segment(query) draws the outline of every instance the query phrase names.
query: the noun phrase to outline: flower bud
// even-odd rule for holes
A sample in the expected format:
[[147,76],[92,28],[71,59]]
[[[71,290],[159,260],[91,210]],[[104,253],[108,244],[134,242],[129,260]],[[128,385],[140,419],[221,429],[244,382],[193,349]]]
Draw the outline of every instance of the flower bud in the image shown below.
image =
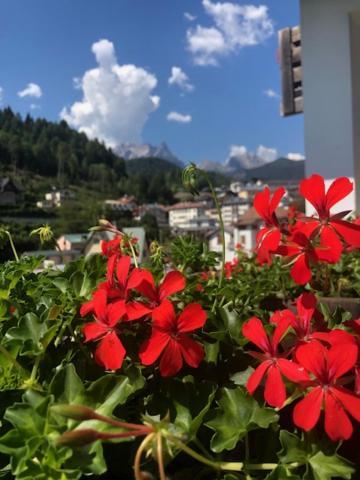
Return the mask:
[[100,433],[93,429],[80,429],[66,432],[60,436],[57,440],[57,444],[72,447],[80,447],[92,443],[97,440],[101,438]]
[[80,405],[74,405],[60,404],[58,405],[51,406],[51,410],[55,413],[59,414],[65,417],[80,421],[95,419],[98,417],[95,411],[88,407]]

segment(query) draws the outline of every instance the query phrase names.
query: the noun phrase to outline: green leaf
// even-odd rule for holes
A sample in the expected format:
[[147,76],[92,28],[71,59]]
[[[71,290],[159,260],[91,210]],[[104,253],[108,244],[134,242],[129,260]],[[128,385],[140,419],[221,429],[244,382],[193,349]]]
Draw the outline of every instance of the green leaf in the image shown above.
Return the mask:
[[224,388],[221,391],[221,397],[217,402],[219,406],[213,413],[213,418],[205,423],[206,425],[215,432],[211,440],[211,449],[215,452],[221,452],[224,450],[232,450],[241,439],[245,436],[248,431],[260,428],[268,428],[270,424],[274,423],[278,420],[278,416],[273,409],[262,407],[240,386],[234,389]]
[[281,465],[279,465],[279,466],[266,476],[265,480],[301,480],[302,477],[294,474],[288,469],[285,467]]
[[254,368],[250,366],[245,369],[245,370],[232,374],[230,377],[231,380],[235,385],[244,386],[246,385],[249,378],[252,374],[254,372]]
[[21,355],[31,354],[35,355],[41,353],[43,349],[43,347],[40,341],[47,330],[46,324],[39,319],[34,313],[27,313],[24,317],[20,318],[18,325],[9,329],[6,334],[6,339],[11,341],[12,340],[18,341],[22,344]]
[[279,459],[281,463],[286,464],[290,463],[295,462],[302,464],[306,464],[308,454],[304,440],[302,440],[294,434],[289,432],[283,429],[280,433],[280,441],[282,446],[282,450],[278,454]]
[[133,367],[127,370],[126,375],[106,375],[91,384],[86,393],[86,405],[90,406],[96,409],[97,412],[103,415],[110,415],[116,407],[125,403],[132,394],[139,390],[144,386],[145,380],[138,368]]
[[74,365],[68,364],[57,372],[55,376],[50,384],[50,392],[53,393],[58,403],[78,404],[83,401],[84,393],[84,387],[82,381],[76,372]]
[[173,423],[183,431],[187,436],[188,440],[194,438],[203,421],[204,416],[208,411],[214,398],[216,392],[216,388],[214,384],[204,382],[200,384],[194,383],[192,377],[186,377],[181,381],[174,381],[171,386],[170,393],[172,403],[175,409],[176,413]]
[[242,323],[239,316],[235,311],[231,311],[226,307],[221,307],[219,310],[220,316],[223,322],[225,328],[231,338],[238,342],[243,338],[241,328]]
[[332,455],[326,455],[320,451],[314,455],[309,458],[309,463],[311,467],[313,474],[314,480],[330,480],[334,478],[340,478],[348,480],[352,479],[352,475],[355,471],[353,464],[336,454]]

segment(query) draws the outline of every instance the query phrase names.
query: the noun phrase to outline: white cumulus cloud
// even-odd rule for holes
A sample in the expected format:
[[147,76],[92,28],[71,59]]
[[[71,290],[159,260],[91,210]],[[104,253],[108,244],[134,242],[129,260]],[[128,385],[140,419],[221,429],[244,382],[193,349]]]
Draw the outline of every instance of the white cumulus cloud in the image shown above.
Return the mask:
[[288,153],[287,156],[287,158],[291,160],[296,161],[304,160],[305,158],[305,156],[303,154],[299,153]]
[[197,17],[188,12],[184,12],[184,16],[187,20],[191,22],[192,21],[196,20]]
[[211,17],[214,25],[207,27],[198,24],[193,28],[189,28],[186,35],[187,39],[187,49],[191,52],[195,64],[200,65],[218,65],[219,59],[224,56],[238,52],[242,47],[257,45],[267,40],[274,32],[274,24],[268,13],[268,7],[264,5],[241,5],[230,2],[213,2],[210,0],[203,0],[202,3],[206,13]]
[[260,144],[256,150],[256,156],[260,158],[266,162],[270,162],[273,161],[278,158],[278,152],[276,148],[266,147]]
[[274,98],[277,99],[279,98],[279,94],[274,90],[270,88],[263,91],[264,95],[265,95],[270,98]]
[[37,84],[29,82],[27,85],[24,89],[18,92],[18,96],[22,98],[25,97],[31,97],[40,98],[42,95],[42,91],[41,87]]
[[80,101],[75,102],[70,108],[64,108],[60,114],[61,118],[67,121],[69,125],[85,133],[91,138],[97,138],[105,142],[109,147],[116,148],[119,144],[127,142],[136,143],[140,141],[143,128],[151,113],[157,109],[160,103],[160,97],[152,94],[157,85],[157,77],[143,69],[132,64],[126,64],[122,65],[118,63],[113,43],[106,39],[102,39],[91,46],[97,62],[97,67],[86,71],[82,77],[76,80],[76,87],[82,91],[83,97]]
[[176,85],[182,90],[186,92],[190,92],[194,90],[194,86],[190,83],[189,78],[181,68],[176,66],[173,66],[171,70],[171,74],[168,80],[169,85]]
[[182,114],[175,111],[172,111],[168,113],[167,118],[168,121],[171,121],[179,123],[190,123],[192,120],[192,116],[188,114]]

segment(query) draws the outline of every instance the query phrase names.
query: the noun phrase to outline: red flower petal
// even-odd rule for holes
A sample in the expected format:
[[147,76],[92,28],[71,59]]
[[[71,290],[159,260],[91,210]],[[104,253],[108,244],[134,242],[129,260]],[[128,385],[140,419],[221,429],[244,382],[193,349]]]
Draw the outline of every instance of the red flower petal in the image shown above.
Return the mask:
[[267,377],[265,382],[265,386],[264,397],[267,403],[271,406],[280,408],[284,404],[286,397],[286,393],[285,386],[278,368],[276,365],[271,365],[268,369],[267,373]]
[[186,284],[186,280],[183,274],[178,271],[170,271],[165,277],[160,285],[159,290],[159,297],[160,301],[173,294],[181,291],[185,288]]
[[346,177],[340,177],[335,179],[330,186],[327,191],[326,196],[326,208],[330,211],[331,207],[332,207],[341,200],[347,196],[352,192],[353,188],[353,183]]
[[323,177],[317,174],[313,174],[310,178],[304,179],[300,182],[300,187],[299,189],[302,196],[312,204],[317,212],[320,216],[325,212],[326,206],[325,185]]
[[340,234],[347,244],[360,249],[360,225],[355,223],[342,220],[332,220],[329,222],[333,228]]
[[121,289],[125,289],[129,272],[131,263],[131,258],[128,256],[123,256],[118,260],[116,268],[116,273],[118,282]]
[[82,333],[84,334],[85,338],[85,342],[86,342],[98,339],[108,332],[108,330],[105,325],[102,324],[97,322],[92,322],[94,323],[89,323],[84,325],[82,329]]
[[206,312],[202,309],[201,304],[193,303],[188,305],[187,305],[179,316],[177,320],[177,328],[178,332],[182,332],[183,333],[192,331],[203,327],[206,321],[207,317]]
[[286,191],[284,187],[280,187],[275,190],[275,191],[269,205],[271,214],[272,213],[274,213],[278,206],[283,196],[285,195]]
[[337,379],[353,368],[357,360],[358,350],[357,345],[348,343],[346,344],[342,344],[336,345],[329,349],[327,353],[328,360],[327,362],[327,366],[329,374],[329,380],[333,381]]
[[179,344],[175,340],[171,339],[166,346],[161,358],[160,363],[160,374],[164,377],[172,376],[179,372],[183,365],[183,361]]
[[269,211],[270,195],[270,189],[266,186],[263,191],[255,194],[253,204],[255,209],[259,215],[261,217],[266,220],[268,219],[269,215],[268,216]]
[[263,352],[267,352],[271,351],[271,346],[267,335],[261,320],[256,317],[252,317],[251,319],[246,322],[243,326],[242,331],[243,335],[250,341],[260,348]]
[[296,352],[296,358],[299,363],[308,371],[314,374],[318,379],[322,378],[323,374],[327,369],[327,350],[323,345],[316,341],[314,341],[299,347]]
[[156,361],[160,355],[167,345],[171,337],[166,333],[162,332],[154,327],[151,337],[142,344],[140,348],[139,355],[142,364],[146,365],[150,365]]
[[345,440],[349,439],[353,432],[353,428],[351,423],[344,409],[341,404],[330,392],[326,392],[325,395],[325,430],[330,439],[334,441]]
[[185,361],[189,366],[193,368],[197,368],[202,361],[204,357],[204,350],[201,344],[197,342],[185,335],[179,336],[178,343],[179,343],[182,355]]
[[340,401],[349,414],[353,417],[358,421],[360,421],[360,398],[353,393],[346,389],[341,387],[332,387],[331,390],[332,394]]
[[107,281],[111,284],[113,284],[114,280],[114,276],[115,268],[118,256],[114,254],[109,257],[107,264],[107,270],[106,275]]
[[321,232],[320,237],[320,243],[319,247],[315,247],[316,254],[319,260],[325,261],[329,263],[334,263],[338,262],[340,258],[342,253],[343,247],[342,243],[332,228],[327,226],[324,226]]
[[127,312],[126,306],[124,300],[120,300],[115,302],[108,305],[107,310],[107,323],[110,327],[114,327],[124,316]]
[[248,379],[246,386],[247,389],[250,394],[253,394],[254,392],[258,387],[269,367],[272,363],[270,359],[266,361],[262,362],[256,369]]
[[296,301],[297,308],[298,314],[301,320],[304,325],[309,325],[314,314],[315,308],[316,310],[317,300],[314,294],[310,292],[305,292],[298,297]]
[[127,302],[126,305],[126,313],[127,317],[126,320],[129,321],[137,320],[151,313],[151,309],[148,306],[141,302],[135,301],[131,302]]
[[93,307],[95,314],[96,318],[100,321],[104,323],[106,323],[107,308],[107,294],[106,290],[102,289],[98,289],[93,295]]
[[109,370],[116,370],[121,368],[124,357],[126,352],[121,342],[115,333],[116,332],[109,332],[103,339],[100,343],[95,352],[94,356],[96,361],[106,369]]
[[311,278],[312,274],[307,256],[305,253],[299,255],[291,269],[290,273],[294,281],[299,285],[303,285],[309,282]]
[[298,383],[305,382],[310,380],[308,375],[304,369],[294,362],[283,358],[277,359],[277,363],[281,372],[285,377],[293,382]]
[[323,392],[321,387],[316,387],[301,400],[295,407],[293,413],[293,420],[295,425],[307,431],[311,430],[317,423],[319,419],[323,400]]
[[134,268],[129,275],[126,286],[127,290],[134,289],[138,290],[142,294],[141,288],[145,288],[147,287],[154,292],[156,292],[154,280],[152,275],[150,271],[143,269],[138,268]]
[[160,306],[155,309],[152,313],[152,317],[154,325],[159,328],[166,332],[172,333],[172,332],[176,331],[176,317],[173,305],[169,300],[165,299]]
[[131,275],[131,279],[133,282],[129,279],[128,286],[127,284],[128,289],[134,288],[145,297],[146,297],[153,302],[158,300],[157,296],[157,292],[153,276],[150,271],[138,269],[134,269],[135,271],[140,270],[141,274],[139,282],[139,273],[137,272],[133,275]]

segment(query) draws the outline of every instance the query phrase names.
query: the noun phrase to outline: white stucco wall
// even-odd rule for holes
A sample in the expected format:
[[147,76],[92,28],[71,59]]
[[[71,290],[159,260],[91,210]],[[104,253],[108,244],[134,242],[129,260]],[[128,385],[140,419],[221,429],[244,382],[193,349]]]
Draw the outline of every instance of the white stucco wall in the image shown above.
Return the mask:
[[360,48],[360,24],[358,20],[360,12],[360,0],[301,0],[302,57],[303,67],[304,115],[306,174],[319,173],[329,180],[343,175],[356,180],[356,193],[345,203],[341,204],[340,209],[360,209]]

